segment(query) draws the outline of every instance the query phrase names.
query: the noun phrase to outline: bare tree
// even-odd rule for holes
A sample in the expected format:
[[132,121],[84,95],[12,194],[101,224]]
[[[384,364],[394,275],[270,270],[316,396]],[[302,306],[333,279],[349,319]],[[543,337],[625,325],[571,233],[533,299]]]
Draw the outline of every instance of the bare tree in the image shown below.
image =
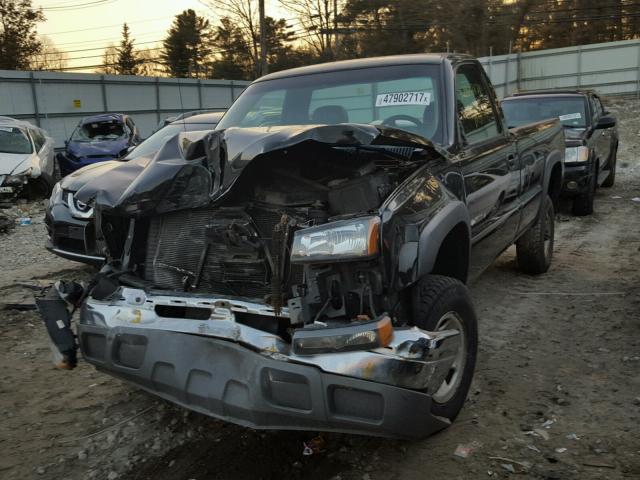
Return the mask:
[[282,7],[291,12],[296,18],[300,28],[295,30],[303,30],[304,33],[301,39],[322,59],[327,60],[335,58],[334,46],[336,42],[337,10],[337,2],[333,0],[279,0]]
[[68,66],[68,54],[56,48],[54,42],[49,37],[43,36],[39,36],[39,41],[41,45],[41,49],[39,53],[34,54],[31,59],[31,68],[34,70],[62,70]]
[[103,57],[103,63],[101,67],[97,70],[99,73],[108,74],[114,75],[118,73],[117,67],[118,55],[118,50],[116,46],[111,44],[106,47]]
[[224,13],[219,16],[226,16],[232,19],[235,25],[241,33],[243,38],[247,41],[247,52],[251,58],[251,62],[255,69],[254,75],[259,76],[260,56],[260,28],[258,2],[255,0],[201,0],[202,3],[208,6],[212,11]]
[[159,60],[157,51],[158,52],[161,47],[150,48],[142,49],[137,52],[137,56],[141,63],[139,65],[139,75],[144,76],[164,77],[168,75],[163,63]]

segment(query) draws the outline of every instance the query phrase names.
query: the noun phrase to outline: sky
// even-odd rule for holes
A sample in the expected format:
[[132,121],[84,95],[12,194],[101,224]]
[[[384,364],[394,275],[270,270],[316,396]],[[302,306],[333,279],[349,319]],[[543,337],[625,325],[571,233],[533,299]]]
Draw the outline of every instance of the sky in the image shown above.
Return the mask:
[[[197,0],[33,0],[33,7],[41,7],[46,17],[46,21],[39,24],[37,30],[39,34],[49,37],[58,49],[67,52],[69,58],[68,67],[97,65],[101,63],[105,47],[112,43],[117,45],[121,37],[122,25],[125,21],[129,25],[137,48],[153,48],[162,40],[176,15],[187,9],[195,9],[199,14],[209,17],[214,24],[220,16]],[[287,13],[280,7],[278,0],[266,0],[265,5],[266,14],[277,18],[288,17]]]

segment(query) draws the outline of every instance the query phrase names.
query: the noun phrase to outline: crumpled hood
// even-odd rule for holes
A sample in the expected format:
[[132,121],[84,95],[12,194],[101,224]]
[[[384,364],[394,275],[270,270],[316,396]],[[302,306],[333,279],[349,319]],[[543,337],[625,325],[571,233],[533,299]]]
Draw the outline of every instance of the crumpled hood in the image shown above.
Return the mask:
[[5,175],[18,174],[25,170],[31,166],[31,160],[34,155],[33,153],[27,154],[0,153],[0,175]]
[[66,176],[60,181],[60,186],[65,190],[73,191],[74,192],[79,190],[96,179],[99,179],[108,172],[122,163],[121,161],[113,160],[102,162],[94,163],[81,168]]
[[98,189],[80,189],[76,195],[79,200],[86,203],[95,198],[95,207],[122,215],[142,216],[203,206],[218,199],[228,191],[249,163],[261,156],[277,150],[282,150],[308,142],[311,148],[330,148],[336,145],[387,145],[411,147],[430,150],[440,156],[439,149],[426,139],[402,130],[378,126],[354,124],[312,125],[245,128],[231,128],[208,133],[201,140],[191,143],[186,151],[180,146],[179,134],[168,140],[152,159],[145,162],[135,160],[123,163],[109,170],[109,175],[94,182]]
[[128,147],[128,137],[122,137],[115,140],[89,142],[69,141],[66,151],[79,159],[90,155],[100,155],[105,156],[118,157],[121,151]]

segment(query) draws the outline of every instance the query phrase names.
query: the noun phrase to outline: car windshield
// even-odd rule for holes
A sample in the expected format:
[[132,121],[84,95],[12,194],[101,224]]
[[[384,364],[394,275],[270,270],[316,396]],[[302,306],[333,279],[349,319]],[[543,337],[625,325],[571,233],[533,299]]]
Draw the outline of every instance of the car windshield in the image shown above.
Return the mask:
[[585,113],[586,104],[584,98],[579,96],[565,97],[559,97],[556,95],[545,97],[516,97],[503,102],[502,107],[509,128],[512,128],[552,118],[559,118],[562,125],[571,128],[586,128],[587,117]]
[[71,137],[71,141],[84,142],[90,142],[114,140],[121,138],[126,134],[126,131],[123,123],[115,120],[92,122],[80,126],[75,130]]
[[250,85],[230,108],[218,125],[217,130],[232,127],[266,127],[270,126],[354,123],[392,126],[421,135],[437,143],[442,143],[441,89],[439,83],[439,66],[413,64],[355,69],[295,76],[258,82]]
[[28,154],[33,152],[33,148],[30,140],[25,132],[19,128],[8,126],[0,126],[0,152],[4,153],[19,154]]
[[158,151],[167,140],[180,132],[187,131],[194,131],[213,130],[216,124],[200,123],[172,123],[159,130],[150,136],[126,156],[125,160],[132,160],[132,159],[153,154]]

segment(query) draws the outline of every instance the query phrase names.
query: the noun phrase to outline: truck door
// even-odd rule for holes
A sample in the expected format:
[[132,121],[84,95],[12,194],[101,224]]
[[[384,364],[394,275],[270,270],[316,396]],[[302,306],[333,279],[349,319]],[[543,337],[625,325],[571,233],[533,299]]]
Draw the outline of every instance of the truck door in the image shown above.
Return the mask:
[[456,70],[455,83],[458,124],[464,146],[458,156],[458,164],[464,178],[466,199],[470,215],[472,239],[472,252],[470,270],[471,279],[476,277],[503,251],[514,241],[519,219],[518,210],[518,197],[520,185],[520,164],[516,146],[503,123],[492,91],[479,65],[472,63],[460,65]]
[[[596,129],[592,135],[597,136],[596,149],[600,162],[600,171],[611,168],[607,163],[612,157],[612,151],[614,147],[613,143],[613,128],[608,128],[604,129]],[[590,97],[590,101],[593,112],[593,116],[592,120],[595,128],[601,117],[605,115],[600,99],[594,95]]]

